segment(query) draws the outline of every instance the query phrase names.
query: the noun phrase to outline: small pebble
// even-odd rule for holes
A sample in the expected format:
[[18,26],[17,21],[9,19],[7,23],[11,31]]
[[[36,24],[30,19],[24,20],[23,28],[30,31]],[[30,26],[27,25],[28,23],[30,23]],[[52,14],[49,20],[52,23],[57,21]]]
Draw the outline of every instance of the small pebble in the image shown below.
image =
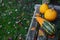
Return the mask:
[[12,11],[10,11],[9,14],[10,16],[12,13]]
[[2,3],[2,6],[4,6],[4,3]]
[[18,16],[17,18],[19,18]]
[[8,22],[8,24],[11,24],[11,22]]
[[15,25],[16,24],[12,25],[15,26]]
[[0,25],[0,29],[2,26],[3,25]]
[[4,15],[5,16],[6,16],[5,12]]
[[16,8],[15,11],[18,11]]
[[19,21],[14,22],[17,23],[19,23]]
[[25,9],[25,6],[22,8]]
[[20,36],[19,39],[22,39]]
[[25,23],[29,24],[29,20]]
[[24,28],[27,29],[27,27]]
[[10,32],[7,33],[10,34]]

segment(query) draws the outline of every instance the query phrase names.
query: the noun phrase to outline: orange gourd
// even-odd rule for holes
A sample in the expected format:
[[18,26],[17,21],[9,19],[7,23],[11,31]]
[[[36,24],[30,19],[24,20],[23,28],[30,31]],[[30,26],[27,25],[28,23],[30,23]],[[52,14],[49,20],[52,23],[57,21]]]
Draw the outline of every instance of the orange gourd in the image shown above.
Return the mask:
[[48,9],[44,14],[45,19],[49,21],[54,21],[55,20],[57,16],[57,12],[53,9]]

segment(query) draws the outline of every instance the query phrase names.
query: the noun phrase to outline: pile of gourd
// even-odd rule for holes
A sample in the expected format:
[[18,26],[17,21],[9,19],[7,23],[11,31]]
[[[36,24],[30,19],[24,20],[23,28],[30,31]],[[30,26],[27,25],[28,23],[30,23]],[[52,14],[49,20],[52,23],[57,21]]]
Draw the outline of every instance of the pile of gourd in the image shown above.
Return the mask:
[[[39,13],[36,14],[36,19],[38,23],[39,23],[41,28],[49,35],[54,35],[55,33],[55,25],[54,25],[50,22],[53,21],[57,18],[57,11],[53,8],[55,7],[52,8],[51,9],[47,3],[43,3],[45,4],[40,5],[39,9]],[[43,17],[43,18],[40,16],[42,13]],[[42,32],[41,30],[40,32]]]

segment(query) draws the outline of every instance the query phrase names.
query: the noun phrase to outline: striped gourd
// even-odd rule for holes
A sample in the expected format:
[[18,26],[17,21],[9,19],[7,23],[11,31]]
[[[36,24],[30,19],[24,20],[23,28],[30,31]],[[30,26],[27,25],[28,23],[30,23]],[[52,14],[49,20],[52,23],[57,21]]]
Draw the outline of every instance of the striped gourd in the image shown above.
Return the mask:
[[55,28],[51,23],[44,19],[40,17],[36,17],[37,22],[40,24],[41,28],[43,28],[46,33],[50,35],[54,34],[55,32]]

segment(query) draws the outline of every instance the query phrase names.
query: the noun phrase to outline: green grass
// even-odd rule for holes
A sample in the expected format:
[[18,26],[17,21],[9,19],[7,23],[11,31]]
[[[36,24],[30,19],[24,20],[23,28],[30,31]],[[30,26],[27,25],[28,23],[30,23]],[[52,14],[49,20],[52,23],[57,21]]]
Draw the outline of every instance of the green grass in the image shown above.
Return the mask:
[[[35,0],[25,0],[21,1],[17,0],[4,0],[0,1],[0,40],[6,40],[10,39],[15,40],[19,40],[20,35],[19,37],[20,34],[22,38],[24,40],[25,40],[26,34],[28,30],[32,16],[33,15],[34,7],[35,3],[33,1]],[[37,2],[39,2],[38,0]],[[40,0],[40,2],[41,2],[41,1]],[[29,4],[29,2],[30,2],[30,3]],[[32,2],[32,3],[31,4],[31,2]]]

